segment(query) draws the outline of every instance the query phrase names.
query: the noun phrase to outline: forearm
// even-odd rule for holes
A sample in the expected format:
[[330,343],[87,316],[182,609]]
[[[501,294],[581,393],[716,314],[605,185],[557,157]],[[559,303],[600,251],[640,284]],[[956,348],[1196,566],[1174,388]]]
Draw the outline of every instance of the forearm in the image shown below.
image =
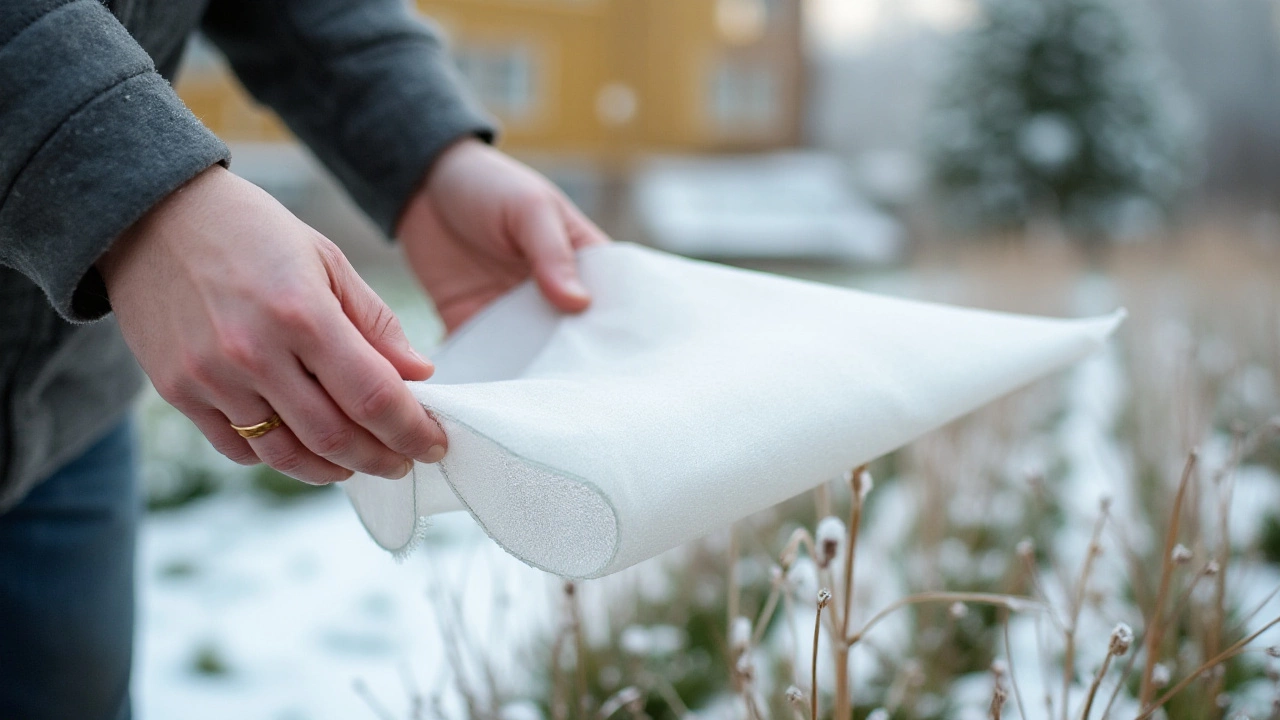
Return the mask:
[[110,310],[100,278],[92,265],[118,236],[153,205],[206,167],[229,159],[227,149],[188,111],[166,81],[157,74],[151,59],[98,0],[49,0],[0,5],[0,263],[18,269],[41,287],[59,313],[72,322],[96,319]]
[[459,137],[470,134],[491,140],[496,126],[466,94],[437,34],[411,15],[399,0],[213,0],[205,17],[204,30],[226,54],[239,78],[258,100],[272,107],[351,192],[354,198],[389,236],[406,202],[440,152]]

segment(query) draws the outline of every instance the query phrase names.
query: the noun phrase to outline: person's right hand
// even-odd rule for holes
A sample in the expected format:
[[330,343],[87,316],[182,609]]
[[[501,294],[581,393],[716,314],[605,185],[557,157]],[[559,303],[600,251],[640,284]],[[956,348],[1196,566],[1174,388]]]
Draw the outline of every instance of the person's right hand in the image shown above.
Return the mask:
[[[261,189],[215,165],[166,198],[127,231],[97,263],[125,339],[162,397],[190,418],[221,453],[242,464],[265,463],[300,480],[320,484],[347,479],[353,470],[390,478],[404,477],[411,468],[410,458],[436,463],[445,454],[446,436],[401,381],[427,379],[434,368],[412,350],[394,314],[361,279],[335,245],[296,218]],[[277,412],[285,424],[256,439],[245,440],[231,428],[263,422]]]

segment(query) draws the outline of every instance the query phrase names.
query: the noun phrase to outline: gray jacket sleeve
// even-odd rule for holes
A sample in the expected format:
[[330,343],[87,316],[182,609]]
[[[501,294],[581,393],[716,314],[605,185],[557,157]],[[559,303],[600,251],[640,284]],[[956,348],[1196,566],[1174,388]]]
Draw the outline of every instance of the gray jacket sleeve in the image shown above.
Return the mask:
[[116,237],[158,201],[204,169],[229,157],[226,147],[193,116],[154,67],[152,60],[99,0],[34,0],[0,3],[0,264],[15,268],[41,287],[60,314],[70,321],[89,321],[110,311],[104,288],[93,264]]
[[403,0],[212,0],[202,23],[206,33],[227,56],[238,77],[254,97],[275,110],[295,134],[309,146],[388,236],[392,235],[401,210],[438,153],[450,143],[468,134],[492,142],[496,125],[467,94],[437,34],[410,13]]

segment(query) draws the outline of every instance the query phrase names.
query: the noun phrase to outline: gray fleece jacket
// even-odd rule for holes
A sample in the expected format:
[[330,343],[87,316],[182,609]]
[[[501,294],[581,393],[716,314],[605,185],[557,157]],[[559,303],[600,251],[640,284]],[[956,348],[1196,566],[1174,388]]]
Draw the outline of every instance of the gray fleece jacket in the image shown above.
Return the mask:
[[115,326],[103,283],[93,265],[119,234],[162,198],[211,165],[231,161],[227,148],[184,105],[169,85],[189,35],[200,27],[227,56],[240,80],[257,99],[273,108],[346,187],[365,211],[390,235],[400,210],[439,151],[467,133],[491,140],[494,124],[464,93],[437,35],[412,16],[402,0],[5,0],[0,3],[0,513],[17,503],[32,486],[81,452],[122,418],[144,380]]

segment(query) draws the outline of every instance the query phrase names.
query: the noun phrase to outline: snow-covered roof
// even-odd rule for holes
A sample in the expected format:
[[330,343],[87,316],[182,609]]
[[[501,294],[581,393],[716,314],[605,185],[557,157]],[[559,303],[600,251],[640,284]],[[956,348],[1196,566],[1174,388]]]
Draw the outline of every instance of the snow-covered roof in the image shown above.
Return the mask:
[[900,223],[861,200],[851,187],[845,168],[837,158],[816,152],[786,152],[760,155],[701,157],[654,157],[645,162],[635,174],[632,201],[635,213],[652,244],[669,251],[696,257],[814,258],[873,263],[888,263],[900,255],[904,236]]

